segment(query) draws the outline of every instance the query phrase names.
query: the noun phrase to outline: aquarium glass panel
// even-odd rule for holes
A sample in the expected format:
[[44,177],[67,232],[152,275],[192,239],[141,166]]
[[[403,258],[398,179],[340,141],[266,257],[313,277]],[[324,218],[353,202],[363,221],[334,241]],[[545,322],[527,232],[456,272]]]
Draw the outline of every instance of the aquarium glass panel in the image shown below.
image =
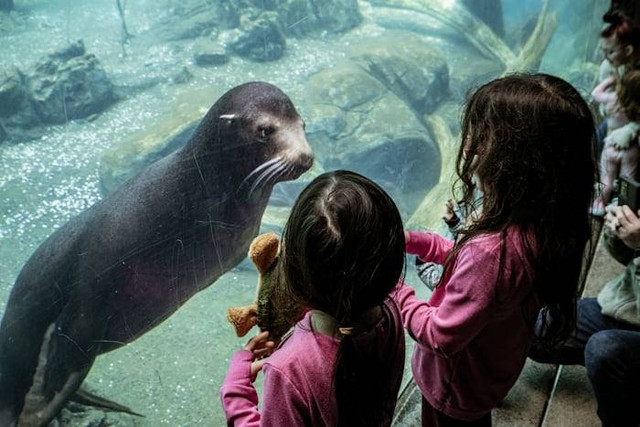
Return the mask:
[[[233,353],[242,348],[258,327],[239,338],[228,318],[228,309],[249,307],[256,299],[259,276],[247,254],[249,243],[258,233],[280,233],[296,197],[313,178],[326,171],[350,169],[375,180],[394,198],[407,229],[430,229],[452,237],[442,220],[445,201],[450,198],[459,141],[461,107],[469,90],[506,73],[522,71],[553,73],[573,83],[587,98],[597,79],[601,56],[597,39],[608,0],[507,0],[0,0],[0,316],[0,415],[22,408],[25,395],[42,396],[45,384],[55,384],[65,405],[51,409],[61,426],[107,425],[136,426],[225,425],[219,391]],[[91,408],[70,397],[80,383],[81,390],[123,405],[143,417]],[[431,292],[419,277],[414,257],[407,257],[404,278],[426,300]],[[408,334],[403,388],[411,379],[410,361],[413,343]],[[249,86],[214,104],[231,89],[248,82],[267,82]],[[37,408],[43,403],[32,399],[24,407]],[[255,383],[260,395],[262,376]]]

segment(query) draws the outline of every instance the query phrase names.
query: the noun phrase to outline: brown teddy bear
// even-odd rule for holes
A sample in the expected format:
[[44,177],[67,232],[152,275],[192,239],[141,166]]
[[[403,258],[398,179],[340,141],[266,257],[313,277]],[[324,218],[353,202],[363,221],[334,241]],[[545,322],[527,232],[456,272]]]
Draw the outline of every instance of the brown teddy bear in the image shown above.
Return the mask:
[[259,276],[257,295],[256,301],[249,306],[228,308],[227,319],[235,327],[237,336],[242,338],[256,324],[263,330],[269,331],[270,339],[277,342],[301,317],[305,311],[305,307],[296,302],[288,292],[280,271],[277,267],[278,263],[279,242],[278,237],[275,233],[266,233],[256,237],[251,243],[248,255],[256,266]]

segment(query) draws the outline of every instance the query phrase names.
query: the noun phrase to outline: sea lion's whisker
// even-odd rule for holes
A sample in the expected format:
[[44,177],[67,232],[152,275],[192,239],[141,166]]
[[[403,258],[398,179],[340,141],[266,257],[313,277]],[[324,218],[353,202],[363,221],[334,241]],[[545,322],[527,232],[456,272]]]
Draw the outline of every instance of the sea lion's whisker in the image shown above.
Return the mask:
[[274,163],[275,163],[279,162],[282,158],[282,156],[278,156],[268,161],[263,163],[257,167],[247,175],[247,177],[241,182],[240,187],[241,188],[245,183],[247,181],[254,175],[259,172],[263,169],[268,167]]
[[265,179],[268,176],[273,172],[271,171],[278,169],[281,165],[281,161],[279,160],[278,162],[271,165],[265,170],[259,176],[251,187],[249,191],[249,197],[251,197],[253,193],[256,189],[260,187],[266,182]]
[[254,169],[245,179],[249,178],[253,175],[273,164],[278,162],[282,160],[282,156],[278,156],[268,161],[263,163],[259,166]]
[[274,169],[272,169],[272,172],[265,178],[264,183],[265,184],[266,184],[271,181],[276,182],[278,177],[282,175],[283,171],[287,169],[287,164],[285,163],[281,163],[278,168]]
[[269,172],[272,168],[277,168],[277,163],[273,165],[272,165],[267,169],[263,172],[260,175],[254,182],[251,186],[248,193],[248,197],[251,198],[255,190],[261,186],[260,184],[263,179]]
[[272,164],[261,173],[254,183],[251,190],[255,190],[265,179],[273,170],[278,168],[280,164],[280,162],[275,162],[277,163]]
[[286,162],[282,163],[280,168],[273,173],[268,179],[269,180],[273,181],[274,184],[278,181],[280,177],[285,175],[291,167],[291,165],[289,162]]

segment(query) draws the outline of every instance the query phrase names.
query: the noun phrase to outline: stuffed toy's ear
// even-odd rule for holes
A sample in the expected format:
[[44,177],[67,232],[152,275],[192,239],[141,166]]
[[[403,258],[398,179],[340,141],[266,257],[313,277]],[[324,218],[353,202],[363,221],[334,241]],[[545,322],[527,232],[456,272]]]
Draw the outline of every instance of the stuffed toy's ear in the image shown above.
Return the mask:
[[250,246],[248,255],[256,266],[260,275],[262,275],[269,270],[275,259],[278,253],[279,247],[279,243],[278,236],[274,233],[266,233],[258,236],[253,240]]
[[237,336],[241,337],[245,336],[250,329],[257,324],[257,304],[254,303],[245,307],[232,307],[227,310],[227,319],[235,328]]
[[[266,233],[256,237],[252,242],[249,249],[248,255],[255,265],[259,274],[258,289],[256,294],[259,294],[263,283],[278,253],[279,245],[278,236],[274,233]],[[238,337],[242,337],[247,334],[250,329],[258,323],[258,306],[256,301],[250,305],[243,307],[232,307],[227,310],[227,319],[234,327]]]

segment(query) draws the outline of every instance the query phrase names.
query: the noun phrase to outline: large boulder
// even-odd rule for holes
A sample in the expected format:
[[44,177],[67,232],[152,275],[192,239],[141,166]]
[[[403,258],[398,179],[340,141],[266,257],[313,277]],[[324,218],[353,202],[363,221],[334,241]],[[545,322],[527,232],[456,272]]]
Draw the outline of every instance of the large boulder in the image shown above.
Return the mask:
[[135,135],[130,139],[122,141],[114,145],[111,149],[107,150],[101,159],[99,172],[101,192],[106,196],[126,181],[136,175],[147,166],[181,147],[189,140],[200,122],[199,119],[174,128],[162,138],[151,132],[142,137]]
[[355,62],[347,61],[332,69],[326,70],[311,77],[305,92],[305,110],[309,111],[307,122],[308,139],[325,169],[351,169],[372,178],[390,193],[404,214],[411,214],[428,191],[437,182],[440,172],[440,156],[436,145],[431,136],[409,105],[375,78],[365,72]]
[[281,0],[277,10],[285,33],[290,36],[299,37],[314,33],[326,31],[332,33],[341,33],[357,27],[363,20],[357,0]]
[[344,32],[357,26],[361,23],[362,19],[359,9],[357,0],[310,0],[317,19],[323,29],[337,33]]
[[286,45],[286,39],[280,27],[277,16],[274,12],[264,12],[256,19],[243,19],[240,29],[234,30],[228,43],[230,50],[237,55],[254,61],[263,62],[277,60],[283,56]]
[[20,129],[29,129],[41,123],[40,119],[32,105],[29,91],[26,85],[25,77],[21,71],[14,67],[8,69],[0,70],[0,125],[5,128],[10,135],[15,128],[18,133]]
[[443,100],[449,96],[449,73],[447,61],[437,50],[431,48],[416,36],[403,34],[375,39],[356,47],[352,59],[365,69],[368,73],[410,106],[418,116],[432,113]]
[[44,123],[63,123],[70,120],[83,118],[101,112],[112,104],[116,99],[114,87],[100,63],[94,55],[86,53],[83,41],[78,41],[70,46],[44,58],[27,79],[33,105]]

